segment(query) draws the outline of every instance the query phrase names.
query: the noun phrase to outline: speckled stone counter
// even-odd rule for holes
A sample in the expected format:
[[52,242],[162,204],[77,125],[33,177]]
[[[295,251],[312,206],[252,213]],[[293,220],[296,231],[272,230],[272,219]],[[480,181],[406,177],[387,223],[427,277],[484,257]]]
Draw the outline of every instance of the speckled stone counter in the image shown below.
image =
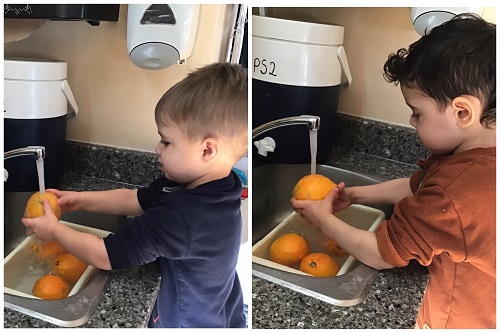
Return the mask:
[[[252,329],[291,328],[313,328],[317,329],[340,328],[413,328],[428,277],[427,269],[412,261],[408,267],[384,270],[379,273],[366,299],[358,305],[350,307],[341,307],[333,305],[254,276],[252,282]],[[395,126],[348,116],[339,116],[341,132],[336,144],[326,160],[321,163],[385,179],[408,177],[416,169],[415,162],[427,155],[426,149],[420,145],[413,130],[408,128]]]
[[[376,279],[366,300],[356,306],[344,308],[332,305],[256,277],[252,278],[252,314],[251,327],[256,329],[263,328],[413,328],[415,319],[428,277],[426,269],[412,262],[408,267],[381,271]],[[387,179],[409,176],[415,168],[414,162],[427,154],[411,130],[348,116],[340,116],[341,129],[336,145],[326,161],[322,163]],[[148,184],[160,174],[156,154],[71,142],[67,142],[66,169],[60,188],[70,190],[103,190],[126,187],[135,188]],[[159,287],[160,276],[154,265],[147,265],[142,267],[113,271],[109,285],[90,320],[81,327],[100,328],[145,327]],[[4,327],[9,328],[51,328],[56,326],[9,309],[4,309]]]
[[[67,147],[66,168],[65,174],[60,184],[59,189],[82,191],[87,190],[106,190],[118,188],[136,188],[147,183],[157,175],[158,164],[154,154],[137,152],[89,145],[83,145],[69,142]],[[135,328],[146,327],[160,284],[160,274],[154,264],[149,264],[141,267],[112,271],[109,285],[90,320],[80,327],[93,328]],[[12,310],[4,308],[4,328],[51,328],[57,326]]]
[[253,277],[252,286],[252,328],[257,329],[288,328],[313,328],[317,329],[340,328],[361,328],[365,329],[384,328],[413,328],[427,278],[427,274],[425,269],[413,263],[409,267],[394,269],[380,272],[374,283],[368,296],[362,303],[351,307],[341,307],[329,304],[312,297],[296,292],[260,278]]

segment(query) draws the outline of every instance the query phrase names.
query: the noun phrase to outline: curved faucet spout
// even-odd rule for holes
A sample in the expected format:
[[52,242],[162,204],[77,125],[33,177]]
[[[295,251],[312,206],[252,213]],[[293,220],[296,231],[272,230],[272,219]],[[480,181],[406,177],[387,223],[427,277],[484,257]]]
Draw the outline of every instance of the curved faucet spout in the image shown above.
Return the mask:
[[252,139],[254,139],[258,136],[270,130],[280,127],[294,125],[305,125],[311,130],[318,130],[320,126],[320,117],[311,115],[301,115],[301,116],[281,118],[264,124],[252,130]]
[[4,160],[7,159],[17,157],[17,156],[30,155],[34,156],[36,160],[43,159],[45,158],[45,147],[41,146],[28,146],[28,147],[11,150],[4,153]]

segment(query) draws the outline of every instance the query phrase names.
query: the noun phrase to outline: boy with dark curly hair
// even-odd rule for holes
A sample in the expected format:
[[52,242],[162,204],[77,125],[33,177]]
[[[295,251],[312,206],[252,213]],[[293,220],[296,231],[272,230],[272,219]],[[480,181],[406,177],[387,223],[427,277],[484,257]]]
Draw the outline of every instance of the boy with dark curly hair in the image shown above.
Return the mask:
[[[422,168],[409,178],[397,179],[374,185],[348,188],[342,183],[322,201],[299,201],[292,198],[294,209],[361,262],[378,269],[407,266],[410,260],[416,260],[429,269],[430,277],[416,323],[416,328],[496,328],[496,94],[496,26],[472,14],[458,16],[434,29],[409,47],[390,55],[384,66],[384,75],[387,81],[400,85],[405,100],[412,112],[410,123],[415,129],[419,139],[432,154],[417,164]],[[373,233],[351,227],[332,214],[354,203],[365,204],[395,204],[394,214]]]

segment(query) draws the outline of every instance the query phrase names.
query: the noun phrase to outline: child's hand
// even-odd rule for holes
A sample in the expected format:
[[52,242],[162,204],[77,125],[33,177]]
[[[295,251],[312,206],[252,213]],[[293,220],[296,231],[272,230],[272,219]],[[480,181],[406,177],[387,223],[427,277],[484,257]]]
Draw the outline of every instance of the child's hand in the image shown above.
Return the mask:
[[56,195],[58,204],[61,208],[61,212],[68,212],[72,211],[81,210],[82,208],[81,200],[79,200],[79,193],[72,191],[60,191],[56,189],[47,189],[47,192],[50,192]]
[[27,229],[27,233],[30,237],[32,234],[43,241],[50,241],[54,240],[53,231],[54,229],[59,223],[58,219],[53,212],[48,199],[44,199],[43,204],[44,211],[44,215],[36,218],[22,218],[22,222]]
[[338,198],[339,188],[335,188],[322,200],[296,200],[292,196],[291,203],[295,211],[303,218],[311,224],[317,228],[322,229],[322,225],[330,218],[333,213],[333,202]]
[[336,200],[334,201],[332,206],[333,212],[338,212],[343,210],[347,208],[352,204],[351,199],[347,192],[345,190],[345,182],[342,182],[337,185],[338,190],[338,196]]

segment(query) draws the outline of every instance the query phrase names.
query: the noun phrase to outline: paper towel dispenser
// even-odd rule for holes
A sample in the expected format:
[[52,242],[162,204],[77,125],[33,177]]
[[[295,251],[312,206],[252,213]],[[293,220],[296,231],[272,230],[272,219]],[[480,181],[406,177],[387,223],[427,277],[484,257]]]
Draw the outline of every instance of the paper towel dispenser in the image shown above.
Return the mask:
[[83,20],[94,26],[99,25],[100,21],[118,21],[120,4],[4,4],[4,19],[39,19],[62,20]]

